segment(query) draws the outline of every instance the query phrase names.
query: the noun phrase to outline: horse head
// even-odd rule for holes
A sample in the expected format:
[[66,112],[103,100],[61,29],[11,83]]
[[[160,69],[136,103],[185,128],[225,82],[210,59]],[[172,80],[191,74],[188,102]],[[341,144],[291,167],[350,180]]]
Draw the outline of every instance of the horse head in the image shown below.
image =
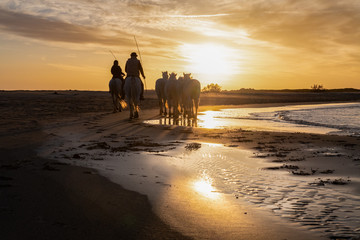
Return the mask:
[[162,77],[164,80],[168,80],[169,76],[168,77],[168,72],[166,71],[164,72],[162,72]]
[[176,80],[176,76],[177,74],[173,72],[170,74],[169,80]]
[[190,80],[191,78],[191,73],[183,73],[185,81],[186,80]]

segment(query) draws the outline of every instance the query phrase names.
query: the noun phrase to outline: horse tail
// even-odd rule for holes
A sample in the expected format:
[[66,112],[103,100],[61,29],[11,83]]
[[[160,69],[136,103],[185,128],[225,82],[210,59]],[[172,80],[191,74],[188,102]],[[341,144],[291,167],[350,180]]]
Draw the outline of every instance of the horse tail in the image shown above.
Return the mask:
[[125,102],[122,98],[120,101],[121,108],[122,107],[124,110],[127,106],[126,100]]

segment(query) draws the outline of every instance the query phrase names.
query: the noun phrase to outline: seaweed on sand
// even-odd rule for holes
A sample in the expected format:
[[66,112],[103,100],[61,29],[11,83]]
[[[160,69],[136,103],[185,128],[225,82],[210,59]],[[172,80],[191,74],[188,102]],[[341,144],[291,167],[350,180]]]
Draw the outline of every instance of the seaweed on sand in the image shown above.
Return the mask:
[[185,148],[185,149],[189,151],[198,150],[200,147],[201,149],[201,144],[199,143],[190,143],[186,145]]

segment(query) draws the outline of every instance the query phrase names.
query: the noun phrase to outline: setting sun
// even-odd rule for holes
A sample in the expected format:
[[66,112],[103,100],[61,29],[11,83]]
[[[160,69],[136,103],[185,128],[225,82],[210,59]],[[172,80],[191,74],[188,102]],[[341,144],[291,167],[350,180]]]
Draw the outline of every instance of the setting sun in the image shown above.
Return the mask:
[[181,52],[184,57],[188,63],[186,67],[186,72],[190,72],[196,76],[198,76],[201,81],[205,83],[209,83],[214,82],[222,76],[229,76],[233,75],[239,71],[239,70],[235,63],[236,61],[236,50],[222,45],[210,43],[204,44],[185,44],[181,46]]
[[191,71],[199,73],[220,74],[228,74],[234,71],[235,67],[232,62],[233,58],[231,49],[224,46],[212,44],[208,44],[192,45],[188,44],[182,46],[182,51],[184,56],[186,57],[189,64],[188,66]]

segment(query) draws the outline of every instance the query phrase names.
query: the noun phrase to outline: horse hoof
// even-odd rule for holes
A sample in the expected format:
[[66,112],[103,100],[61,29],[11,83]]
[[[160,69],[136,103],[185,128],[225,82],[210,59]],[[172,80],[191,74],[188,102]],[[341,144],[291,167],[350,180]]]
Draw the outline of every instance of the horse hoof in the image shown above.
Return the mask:
[[139,118],[139,116],[138,112],[135,112],[134,117],[135,118]]

